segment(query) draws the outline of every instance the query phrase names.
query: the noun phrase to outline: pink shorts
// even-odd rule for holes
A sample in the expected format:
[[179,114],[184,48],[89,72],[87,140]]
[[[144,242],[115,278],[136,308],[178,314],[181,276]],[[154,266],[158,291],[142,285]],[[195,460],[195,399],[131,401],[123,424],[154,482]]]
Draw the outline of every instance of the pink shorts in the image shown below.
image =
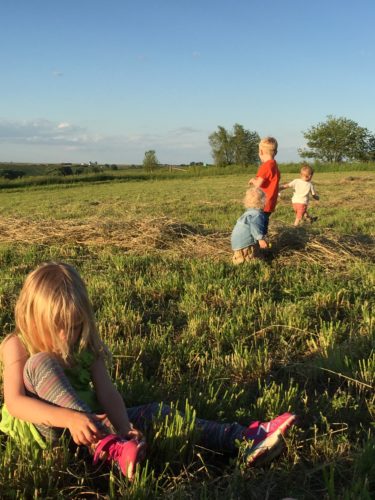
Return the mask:
[[307,206],[306,204],[298,203],[293,203],[292,205],[297,217],[302,218],[306,212],[307,210]]

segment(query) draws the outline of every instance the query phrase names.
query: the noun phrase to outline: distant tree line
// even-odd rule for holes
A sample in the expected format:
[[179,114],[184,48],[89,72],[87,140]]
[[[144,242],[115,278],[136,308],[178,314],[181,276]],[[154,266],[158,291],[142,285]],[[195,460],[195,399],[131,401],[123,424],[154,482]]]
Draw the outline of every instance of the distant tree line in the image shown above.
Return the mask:
[[[343,117],[336,117],[329,115],[325,122],[319,123],[303,133],[306,143],[306,147],[297,150],[301,158],[310,158],[318,161],[330,163],[339,163],[347,161],[357,161],[364,162],[375,161],[375,135],[366,128],[360,126],[353,120]],[[235,124],[232,131],[228,131],[222,126],[218,126],[218,130],[209,135],[209,143],[211,147],[214,163],[218,166],[225,166],[233,164],[246,166],[258,162],[258,146],[260,138],[257,132],[246,130],[241,124]]]
[[55,167],[48,172],[57,175],[65,176],[78,175],[85,173],[99,173],[105,170],[118,170],[118,166],[115,164],[109,164],[99,165],[96,163],[89,166],[85,166],[81,165],[74,167],[65,164]]
[[5,178],[3,179],[13,180],[19,178],[21,178],[25,176],[25,172],[24,171],[8,169],[2,169],[4,170],[0,170],[0,177]]

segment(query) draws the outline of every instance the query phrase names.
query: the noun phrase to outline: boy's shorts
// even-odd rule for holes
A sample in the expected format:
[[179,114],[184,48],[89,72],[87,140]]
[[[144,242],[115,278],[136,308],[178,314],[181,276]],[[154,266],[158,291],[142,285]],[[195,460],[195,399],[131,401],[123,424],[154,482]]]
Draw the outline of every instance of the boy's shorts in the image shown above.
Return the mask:
[[297,217],[300,218],[302,218],[306,212],[307,210],[307,206],[306,204],[298,203],[293,203],[292,205]]

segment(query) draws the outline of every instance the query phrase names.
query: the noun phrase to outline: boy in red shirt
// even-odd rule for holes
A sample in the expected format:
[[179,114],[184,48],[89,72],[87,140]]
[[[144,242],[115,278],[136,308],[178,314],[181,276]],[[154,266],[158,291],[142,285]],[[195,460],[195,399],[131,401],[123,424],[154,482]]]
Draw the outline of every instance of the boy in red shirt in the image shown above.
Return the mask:
[[266,137],[259,142],[259,157],[262,162],[255,177],[249,180],[249,184],[262,189],[266,197],[264,212],[266,216],[266,234],[268,231],[268,224],[270,215],[274,211],[278,197],[278,191],[280,176],[280,172],[277,163],[274,158],[276,156],[278,144],[276,139],[272,137]]

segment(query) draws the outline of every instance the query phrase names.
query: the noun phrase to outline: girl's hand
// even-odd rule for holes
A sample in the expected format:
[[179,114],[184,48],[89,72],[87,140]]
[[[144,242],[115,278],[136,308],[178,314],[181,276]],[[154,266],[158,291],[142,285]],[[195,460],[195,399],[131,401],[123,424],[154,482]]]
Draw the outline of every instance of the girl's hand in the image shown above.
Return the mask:
[[123,438],[130,439],[136,439],[139,441],[144,441],[144,437],[142,432],[134,427],[132,423],[130,421],[129,423],[126,427],[126,431],[124,427],[119,433]]
[[128,433],[126,437],[132,439],[136,439],[139,441],[143,441],[144,439],[142,432],[137,429],[136,430],[133,426]]
[[101,428],[101,422],[105,421],[107,415],[96,415],[74,411],[73,411],[67,423],[67,427],[69,430],[74,442],[78,445],[83,445],[88,446],[96,442],[106,435]]

